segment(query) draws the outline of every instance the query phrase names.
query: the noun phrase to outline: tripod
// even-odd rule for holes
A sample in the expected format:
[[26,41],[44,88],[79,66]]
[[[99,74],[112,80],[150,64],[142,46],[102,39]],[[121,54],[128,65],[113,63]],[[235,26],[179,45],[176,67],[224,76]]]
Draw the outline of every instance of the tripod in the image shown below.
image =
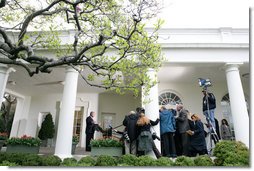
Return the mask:
[[213,148],[212,143],[212,139],[214,142],[215,145],[218,141],[219,143],[219,138],[216,132],[216,128],[215,130],[214,126],[211,121],[211,115],[210,111],[211,112],[209,108],[209,104],[208,97],[209,95],[207,91],[207,87],[204,87],[204,89],[206,97],[207,114],[206,116],[205,114],[207,122],[207,127],[209,131],[210,137],[210,149],[208,149],[208,155],[211,155],[212,153]]

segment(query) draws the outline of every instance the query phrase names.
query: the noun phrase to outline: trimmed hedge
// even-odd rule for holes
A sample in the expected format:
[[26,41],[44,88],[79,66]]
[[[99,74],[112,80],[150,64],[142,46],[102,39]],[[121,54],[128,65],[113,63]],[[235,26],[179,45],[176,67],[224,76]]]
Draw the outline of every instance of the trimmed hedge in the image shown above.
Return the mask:
[[210,157],[206,155],[200,156],[194,158],[183,156],[176,158],[174,162],[169,158],[165,157],[158,158],[160,159],[155,159],[149,156],[142,156],[138,157],[131,154],[127,154],[117,158],[109,156],[103,155],[96,158],[89,156],[83,157],[78,161],[74,158],[66,158],[62,161],[59,157],[52,155],[39,155],[35,154],[13,153],[0,153],[0,166],[73,166],[71,167],[78,166],[230,166],[245,167],[249,166],[249,161],[250,157],[249,154],[249,150],[244,144],[240,142],[230,141],[222,141],[217,143],[214,151],[215,158],[214,162]]
[[250,159],[249,154],[249,150],[242,142],[236,141],[222,141],[218,143],[217,143],[215,148],[214,151],[214,155],[216,158],[214,161],[216,166],[245,166],[245,167],[249,166],[249,161]]

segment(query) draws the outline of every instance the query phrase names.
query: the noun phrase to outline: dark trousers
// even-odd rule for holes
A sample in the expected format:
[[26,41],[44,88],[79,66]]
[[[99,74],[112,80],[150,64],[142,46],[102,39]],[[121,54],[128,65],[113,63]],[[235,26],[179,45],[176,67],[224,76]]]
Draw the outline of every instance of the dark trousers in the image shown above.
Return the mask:
[[87,134],[86,135],[86,151],[91,151],[91,147],[90,143],[91,139],[95,138],[94,137],[94,134],[93,133],[89,133]]
[[174,137],[174,133],[172,132],[168,132],[161,135],[161,141],[163,142],[161,148],[162,146],[163,156],[172,157],[176,157],[176,151]]
[[177,156],[181,156],[183,153],[182,145],[181,140],[181,134],[177,131],[176,130],[174,138],[175,142],[176,152]]
[[189,156],[191,157],[195,157],[198,155],[196,154],[203,155],[208,154],[207,149],[204,149],[200,150],[202,149],[197,149],[193,147],[190,147],[189,150]]
[[181,141],[182,151],[182,155],[188,156],[189,154],[189,144],[190,140],[189,139],[189,135],[186,133],[181,133]]

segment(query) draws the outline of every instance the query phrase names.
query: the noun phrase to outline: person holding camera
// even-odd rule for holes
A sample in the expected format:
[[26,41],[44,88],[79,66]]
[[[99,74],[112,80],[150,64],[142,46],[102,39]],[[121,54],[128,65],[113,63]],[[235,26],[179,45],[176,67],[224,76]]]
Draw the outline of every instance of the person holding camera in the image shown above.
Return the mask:
[[137,126],[139,134],[138,139],[138,156],[142,155],[146,155],[148,152],[153,151],[156,157],[159,158],[161,157],[161,154],[157,148],[153,140],[156,138],[160,138],[155,134],[152,134],[150,130],[152,125],[153,126],[154,126],[158,124],[159,120],[159,118],[155,121],[153,121],[146,117],[144,113],[142,111],[137,122]]
[[137,136],[138,138],[137,125],[138,115],[133,111],[132,111],[128,114],[130,115],[125,116],[124,121],[123,119],[123,124],[125,127],[125,131],[123,135],[124,139],[125,139],[124,144],[125,142],[125,154],[132,154],[136,155],[137,153]]
[[213,93],[209,93],[206,87],[204,87],[202,91],[204,96],[203,97],[202,105],[203,107],[203,114],[205,115],[207,122],[208,126],[210,129],[210,131],[212,126],[216,132],[216,127],[214,115],[215,110],[216,106],[216,101],[215,97]]

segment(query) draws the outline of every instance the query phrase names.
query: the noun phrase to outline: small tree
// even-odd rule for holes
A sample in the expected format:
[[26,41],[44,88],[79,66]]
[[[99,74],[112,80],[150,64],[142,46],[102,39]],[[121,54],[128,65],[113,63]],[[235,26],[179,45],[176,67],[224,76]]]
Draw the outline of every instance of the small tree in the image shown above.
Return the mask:
[[42,121],[41,129],[40,129],[38,137],[42,140],[47,140],[45,139],[53,138],[54,136],[54,134],[55,132],[53,119],[51,114],[49,114],[51,113],[47,114],[43,122]]

